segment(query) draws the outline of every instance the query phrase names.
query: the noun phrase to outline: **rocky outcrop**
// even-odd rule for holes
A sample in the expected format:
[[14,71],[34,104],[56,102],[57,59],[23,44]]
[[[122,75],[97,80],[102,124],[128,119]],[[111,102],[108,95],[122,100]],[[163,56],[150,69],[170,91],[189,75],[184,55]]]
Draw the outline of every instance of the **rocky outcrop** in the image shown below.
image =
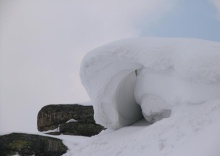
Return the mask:
[[57,129],[57,131],[47,133],[47,134],[58,135],[62,133],[62,134],[75,135],[90,136],[95,135],[101,132],[104,128],[100,125],[96,124],[94,118],[94,111],[92,106],[84,106],[76,104],[60,104],[58,105],[49,105],[45,106],[39,111],[37,121],[38,130],[41,131],[47,131]]
[[0,136],[0,155],[3,156],[15,155],[17,153],[21,156],[29,156],[33,155],[38,156],[59,156],[63,154],[68,150],[66,146],[63,144],[61,140],[54,138],[36,135],[21,133],[11,133],[11,134]]
[[59,130],[60,128],[60,132],[65,135],[74,135],[87,136],[91,136],[99,134],[103,129],[104,128],[100,125],[98,125],[94,123],[85,123],[75,122],[71,122],[69,123],[61,124]]

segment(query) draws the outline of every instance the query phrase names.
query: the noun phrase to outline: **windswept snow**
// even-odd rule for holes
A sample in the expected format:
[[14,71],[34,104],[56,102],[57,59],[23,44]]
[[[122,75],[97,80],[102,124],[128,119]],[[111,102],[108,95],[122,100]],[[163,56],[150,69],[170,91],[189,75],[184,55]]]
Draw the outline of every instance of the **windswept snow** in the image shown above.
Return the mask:
[[89,156],[87,155],[94,156],[100,155],[113,156],[176,156],[220,156],[220,147],[219,149],[220,141],[220,100],[212,100],[199,105],[195,105],[187,104],[183,105],[174,107],[171,117],[162,120],[151,125],[143,120],[130,126],[124,127],[118,130],[113,131],[107,130],[97,136],[91,138],[68,151],[64,156]]
[[81,66],[81,70],[80,74],[82,83],[86,89],[94,105],[95,119],[98,123],[112,129],[117,129],[131,124],[139,120],[142,115],[150,122],[155,122],[165,117],[169,117],[175,106],[189,104],[193,105],[198,104],[202,104],[213,99],[220,98],[220,43],[196,39],[153,38],[135,38],[117,41],[103,46],[93,50],[85,56]]

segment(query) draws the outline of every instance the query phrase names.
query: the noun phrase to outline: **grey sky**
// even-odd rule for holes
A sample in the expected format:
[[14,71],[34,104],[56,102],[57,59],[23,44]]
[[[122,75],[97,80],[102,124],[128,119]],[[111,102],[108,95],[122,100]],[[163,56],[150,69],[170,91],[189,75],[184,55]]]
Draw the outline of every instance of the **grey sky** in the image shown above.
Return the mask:
[[95,0],[91,2],[90,0],[67,0],[63,1],[53,0],[0,0],[0,32],[1,74],[0,131],[36,131],[36,124],[37,112],[45,105],[52,103],[72,103],[90,100],[81,84],[79,77],[79,69],[82,58],[89,50],[106,43],[116,40],[129,37],[144,36],[181,37],[194,37],[213,40],[220,41],[220,32],[219,28],[220,24],[218,11],[219,0],[213,0],[213,3],[207,0],[184,1],[178,0],[110,0]]

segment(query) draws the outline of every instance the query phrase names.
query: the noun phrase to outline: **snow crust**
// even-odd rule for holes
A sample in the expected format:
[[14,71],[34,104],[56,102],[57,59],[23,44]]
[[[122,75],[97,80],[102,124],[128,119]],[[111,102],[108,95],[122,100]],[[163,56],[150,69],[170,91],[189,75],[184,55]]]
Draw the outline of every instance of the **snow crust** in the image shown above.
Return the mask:
[[201,104],[213,99],[220,97],[220,43],[205,40],[181,38],[133,38],[118,41],[102,46],[93,50],[86,55],[82,61],[80,74],[82,83],[86,89],[94,105],[95,119],[98,123],[112,129],[117,129],[131,124],[139,120],[143,114],[146,119],[150,122],[155,122],[165,117],[169,117],[174,106],[184,104]]
[[220,141],[220,99],[217,99],[197,105],[186,104],[184,105],[174,107],[172,115],[168,118],[162,120],[151,125],[143,119],[133,125],[127,126],[115,131],[111,130],[107,130],[98,135],[93,137],[69,150],[64,156],[89,156],[87,155],[95,156],[99,155],[116,156],[147,156],[145,155],[154,156],[220,156],[220,147],[219,149]]

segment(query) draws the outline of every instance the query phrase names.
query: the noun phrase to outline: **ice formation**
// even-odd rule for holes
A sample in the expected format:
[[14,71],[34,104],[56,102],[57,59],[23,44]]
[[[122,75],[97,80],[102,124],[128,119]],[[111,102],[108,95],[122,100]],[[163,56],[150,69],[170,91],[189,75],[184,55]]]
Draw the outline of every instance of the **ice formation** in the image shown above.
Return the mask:
[[90,97],[94,104],[95,120],[100,124],[108,128],[117,129],[133,123],[140,119],[142,115],[150,122],[154,122],[162,118],[170,116],[172,108],[183,103],[192,104],[200,104],[212,99],[220,98],[220,43],[196,39],[176,38],[134,38],[132,39],[126,39],[114,42],[95,49],[88,53],[84,58],[82,62],[80,74],[82,83],[86,89]]

